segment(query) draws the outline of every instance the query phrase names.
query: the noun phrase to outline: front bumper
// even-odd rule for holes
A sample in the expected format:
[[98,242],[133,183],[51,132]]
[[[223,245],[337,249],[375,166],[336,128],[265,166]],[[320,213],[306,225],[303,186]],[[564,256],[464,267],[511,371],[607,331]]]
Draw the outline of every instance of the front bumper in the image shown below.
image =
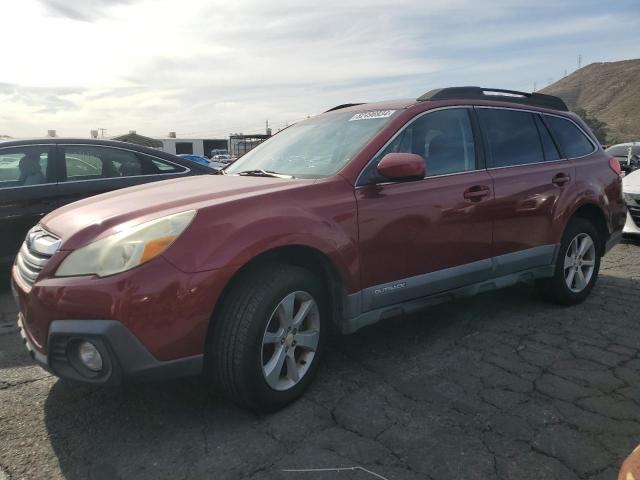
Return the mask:
[[[19,322],[21,333],[32,358],[46,369],[60,377],[100,384],[119,384],[126,381],[155,380],[198,374],[202,371],[204,349],[214,305],[233,271],[231,268],[195,273],[183,273],[161,256],[138,268],[108,277],[53,277],[46,269],[53,270],[58,263],[55,254],[32,286],[23,284],[14,266],[11,285],[20,313]],[[90,341],[99,352],[103,360],[103,369],[96,374],[79,363],[79,346],[82,340]]]
[[626,235],[640,235],[640,228],[634,221],[629,212],[627,212],[626,221],[624,226],[623,233]]
[[[156,359],[144,346],[122,323],[112,320],[57,320],[51,323],[48,336],[48,354],[41,353],[33,344],[24,325],[24,318],[21,312],[18,316],[18,324],[23,341],[32,358],[43,368],[59,377],[87,383],[110,385],[118,385],[128,381],[139,381],[162,380],[173,378],[198,375],[202,372],[203,355],[196,355],[175,360],[163,361]],[[92,371],[85,367],[79,359],[76,348],[80,341],[90,341],[99,351],[103,361],[103,368],[98,372]]]

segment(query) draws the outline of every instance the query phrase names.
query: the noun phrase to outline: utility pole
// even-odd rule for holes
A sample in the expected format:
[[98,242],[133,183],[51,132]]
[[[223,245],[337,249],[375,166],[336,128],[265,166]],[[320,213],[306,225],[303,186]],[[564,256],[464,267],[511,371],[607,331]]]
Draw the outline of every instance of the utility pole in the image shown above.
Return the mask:
[[107,129],[105,128],[98,128],[98,129],[101,133],[101,138],[104,138],[104,135]]
[[577,60],[577,64],[579,70],[580,69],[582,64],[582,54],[578,54]]
[[533,85],[533,92],[536,92],[537,86],[536,82],[534,80]]

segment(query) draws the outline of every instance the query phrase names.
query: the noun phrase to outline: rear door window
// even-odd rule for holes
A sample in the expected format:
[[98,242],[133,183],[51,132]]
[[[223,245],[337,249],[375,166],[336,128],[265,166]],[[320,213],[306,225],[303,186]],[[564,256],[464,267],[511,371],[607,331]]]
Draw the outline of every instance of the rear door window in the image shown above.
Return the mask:
[[150,175],[165,173],[178,173],[186,171],[185,167],[158,159],[147,155],[128,150],[103,146],[87,145],[63,145],[64,162],[66,169],[66,181],[75,181],[105,179]]
[[562,152],[566,158],[576,158],[588,155],[596,150],[594,145],[580,129],[570,120],[550,115],[544,115],[545,119],[556,139]]
[[542,143],[535,122],[534,114],[524,111],[490,108],[478,108],[478,112],[488,145],[488,166],[492,168],[522,165],[544,162],[545,158],[543,152]]
[[50,183],[55,183],[55,173],[53,170],[53,162],[49,162],[49,153],[51,148],[48,144],[41,146],[25,146],[4,148],[0,149],[0,188],[40,185]]
[[186,167],[168,162],[163,161],[156,158],[149,157],[142,155],[143,158],[148,158],[161,173],[180,173],[185,172],[188,170]]

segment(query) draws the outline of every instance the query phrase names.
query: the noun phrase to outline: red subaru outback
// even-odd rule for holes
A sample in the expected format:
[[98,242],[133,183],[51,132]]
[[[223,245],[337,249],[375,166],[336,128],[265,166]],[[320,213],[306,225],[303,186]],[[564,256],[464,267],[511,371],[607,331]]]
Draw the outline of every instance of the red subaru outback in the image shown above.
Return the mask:
[[204,374],[232,399],[252,409],[274,410],[296,399],[312,381],[323,353],[330,323],[347,334],[384,318],[422,308],[432,303],[532,280],[553,300],[570,305],[584,300],[596,283],[601,257],[619,240],[626,216],[618,162],[606,155],[586,125],[557,97],[475,87],[457,87],[431,91],[415,100],[342,105],[285,129],[225,169],[224,175],[184,178],[130,188],[73,203],[51,213],[30,231],[12,269],[12,284],[20,308],[19,321],[26,345],[35,360],[58,376],[98,384],[115,384],[130,380]]

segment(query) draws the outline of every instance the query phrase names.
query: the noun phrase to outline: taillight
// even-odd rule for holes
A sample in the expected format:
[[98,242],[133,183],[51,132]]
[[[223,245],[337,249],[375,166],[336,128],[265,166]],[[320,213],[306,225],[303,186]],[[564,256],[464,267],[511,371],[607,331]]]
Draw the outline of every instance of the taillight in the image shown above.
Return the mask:
[[609,159],[609,165],[612,170],[619,176],[621,176],[622,172],[620,165],[617,159],[616,159],[612,157],[612,158]]

